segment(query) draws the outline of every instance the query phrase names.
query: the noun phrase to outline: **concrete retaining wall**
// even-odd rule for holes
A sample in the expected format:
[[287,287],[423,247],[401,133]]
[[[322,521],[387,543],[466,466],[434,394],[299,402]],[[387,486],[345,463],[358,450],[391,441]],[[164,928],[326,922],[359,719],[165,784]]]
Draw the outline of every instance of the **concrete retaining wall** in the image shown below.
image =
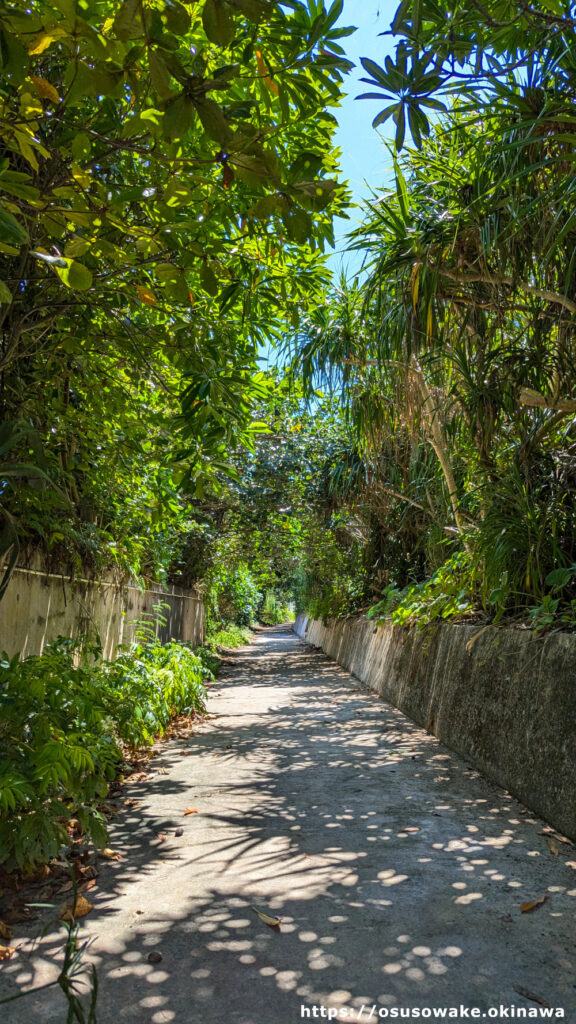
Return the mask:
[[162,601],[170,607],[161,610],[167,624],[157,629],[160,640],[174,639],[193,644],[201,643],[204,636],[204,609],[202,601],[195,592],[175,587],[165,591],[159,586],[143,592],[135,586],[119,586],[111,581],[70,580],[65,576],[33,569],[16,568],[0,604],[0,651],[5,651],[11,656],[19,651],[22,657],[41,652],[45,644],[59,636],[70,637],[85,633],[99,635],[105,658],[113,658],[118,644],[128,642],[133,636],[135,621],[149,616],[155,604]]
[[535,639],[529,631],[491,628],[479,635],[479,626],[446,624],[430,626],[423,631],[386,625],[377,628],[367,619],[344,618],[327,624],[300,615],[293,627],[298,635],[318,647],[374,690],[516,797],[567,836],[576,841],[576,635],[555,634]]

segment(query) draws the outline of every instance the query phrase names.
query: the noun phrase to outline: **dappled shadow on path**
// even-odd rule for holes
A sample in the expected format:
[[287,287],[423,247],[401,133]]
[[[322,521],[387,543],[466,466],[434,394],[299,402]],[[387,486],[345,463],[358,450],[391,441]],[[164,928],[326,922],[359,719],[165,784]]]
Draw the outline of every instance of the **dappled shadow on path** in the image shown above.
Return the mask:
[[[541,822],[320,653],[279,629],[260,633],[256,645],[232,655],[210,700],[211,719],[200,733],[162,748],[154,779],[130,790],[141,806],[126,811],[114,825],[112,841],[124,860],[103,866],[86,931],[95,941],[90,955],[99,968],[101,1024],[127,1020],[145,1024],[204,1020],[209,1024],[287,1024],[300,1018],[300,1004],[331,1007],[463,1005],[483,1010],[500,1003],[530,1006],[515,989],[537,990],[546,1001],[572,1012],[576,967],[571,933],[576,897],[572,848],[558,843],[560,856],[552,856]],[[51,933],[28,962],[25,952],[2,969],[8,988],[39,984],[50,972],[58,937]],[[30,996],[5,1022],[21,1021],[23,1006],[50,1024],[63,1019],[55,995]],[[282,917],[281,930],[269,929],[253,911],[254,904]],[[545,893],[548,899],[532,914],[521,914],[520,904]],[[159,952],[163,960],[149,964],[149,952]]]

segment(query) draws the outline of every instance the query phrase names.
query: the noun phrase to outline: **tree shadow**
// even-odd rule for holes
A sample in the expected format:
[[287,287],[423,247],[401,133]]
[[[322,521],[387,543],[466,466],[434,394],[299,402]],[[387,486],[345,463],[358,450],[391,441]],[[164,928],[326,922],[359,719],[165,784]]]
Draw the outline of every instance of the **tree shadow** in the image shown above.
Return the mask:
[[[254,645],[231,655],[210,700],[211,719],[192,737],[163,746],[154,778],[130,789],[140,806],[128,810],[113,823],[113,847],[124,859],[103,864],[83,931],[93,942],[89,954],[100,978],[99,1022],[135,1021],[139,1024],[204,1020],[209,1024],[290,1024],[301,1017],[301,1006],[393,1008],[460,1005],[487,1010],[498,1005],[534,1006],[517,989],[530,990],[575,1018],[573,924],[576,895],[572,847],[559,842],[554,856],[540,820],[319,652],[277,628],[260,632]],[[51,930],[31,953],[29,944],[2,966],[2,994],[36,986],[55,975],[61,933]],[[28,1015],[50,1024],[63,1021],[62,997],[52,989],[5,1008],[4,1024],[14,1024]],[[253,911],[254,905],[282,918],[280,930],[269,928]],[[545,893],[547,900],[531,913],[521,913],[521,904]],[[151,951],[163,958],[151,964]]]

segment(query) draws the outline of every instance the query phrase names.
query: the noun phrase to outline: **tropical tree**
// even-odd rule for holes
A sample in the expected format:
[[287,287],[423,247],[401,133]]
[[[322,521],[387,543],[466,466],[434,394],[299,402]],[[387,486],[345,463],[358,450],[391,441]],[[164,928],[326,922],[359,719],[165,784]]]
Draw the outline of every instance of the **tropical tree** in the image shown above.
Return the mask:
[[6,506],[22,512],[25,531],[58,547],[56,522],[74,524],[82,535],[82,560],[105,533],[108,552],[125,549],[126,534],[138,535],[143,555],[134,561],[158,572],[168,557],[143,553],[159,530],[152,517],[170,518],[177,488],[192,495],[215,485],[232,449],[254,441],[254,405],[268,393],[256,359],[262,342],[271,342],[316,299],[327,278],[322,250],[332,242],[332,221],[346,201],[331,140],[335,122],[328,108],[338,101],[342,77],[350,66],[338,41],[352,30],[335,27],[343,5],[262,0],[205,0],[204,4],[138,0],[103,3],[37,0],[27,7],[6,3],[0,7],[0,83],[2,151],[0,155],[0,357],[2,418],[10,422],[25,418],[38,430],[48,471],[70,504],[44,490],[23,503],[15,495]]

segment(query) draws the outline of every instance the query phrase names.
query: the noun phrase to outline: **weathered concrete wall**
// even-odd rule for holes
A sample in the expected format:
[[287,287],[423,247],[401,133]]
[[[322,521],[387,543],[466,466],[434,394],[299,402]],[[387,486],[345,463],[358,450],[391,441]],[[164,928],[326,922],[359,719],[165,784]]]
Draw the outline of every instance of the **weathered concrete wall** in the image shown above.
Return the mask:
[[318,647],[420,725],[424,727],[570,838],[576,840],[576,635],[559,633],[535,639],[529,631],[492,628],[482,633],[467,650],[467,645],[479,632],[479,626],[443,624],[422,631],[385,625],[377,628],[367,619],[344,618],[326,625],[301,615],[293,627],[299,636]]
[[69,637],[85,633],[99,635],[105,658],[112,658],[118,645],[132,639],[135,621],[149,616],[155,604],[162,601],[170,607],[162,612],[167,624],[157,630],[160,640],[173,639],[194,644],[200,643],[204,635],[204,609],[201,599],[194,592],[175,587],[165,591],[158,587],[143,591],[134,586],[118,586],[110,581],[70,580],[62,575],[31,569],[15,569],[4,597],[0,602],[0,649],[11,655],[19,651],[22,657],[41,652],[45,644],[59,636]]

